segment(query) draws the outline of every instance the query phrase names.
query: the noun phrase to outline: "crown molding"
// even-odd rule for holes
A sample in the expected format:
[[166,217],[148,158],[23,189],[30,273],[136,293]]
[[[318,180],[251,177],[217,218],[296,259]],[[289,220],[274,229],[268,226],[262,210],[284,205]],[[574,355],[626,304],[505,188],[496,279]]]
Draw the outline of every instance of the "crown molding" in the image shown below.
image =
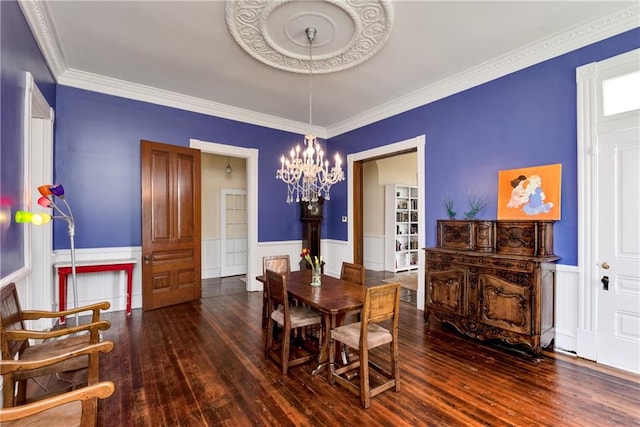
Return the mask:
[[[603,16],[597,19],[583,23],[468,70],[457,74],[370,110],[325,128],[315,126],[312,130],[319,138],[327,139],[430,103],[577,49],[635,28],[640,27],[640,6],[633,5]],[[67,69],[62,51],[45,2],[38,0],[18,0],[35,38],[56,81],[60,84],[101,93],[147,102],[285,131],[304,134],[308,132],[308,123],[298,122],[159,89],[71,69]]]
[[460,73],[454,75],[363,113],[350,118],[327,128],[327,134],[330,138],[433,102],[523,69],[536,64],[638,27],[640,26],[640,7],[632,6],[624,8],[595,20],[583,23],[517,50]]
[[[68,68],[58,79],[59,84],[86,90],[150,103],[237,121],[290,132],[304,134],[309,133],[309,124],[295,121],[210,101],[203,99],[165,90],[107,77]],[[326,128],[313,126],[311,130],[317,137],[326,139]]]
[[57,36],[49,10],[45,2],[38,0],[18,0],[18,3],[37,43],[54,78],[55,79],[66,70],[66,63],[61,45]]

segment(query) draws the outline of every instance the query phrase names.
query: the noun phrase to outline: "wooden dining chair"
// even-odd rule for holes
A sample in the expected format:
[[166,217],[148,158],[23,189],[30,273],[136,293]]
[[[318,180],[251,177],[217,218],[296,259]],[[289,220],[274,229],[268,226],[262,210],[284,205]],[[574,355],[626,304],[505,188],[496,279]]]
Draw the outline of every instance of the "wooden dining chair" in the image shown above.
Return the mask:
[[[360,396],[362,405],[365,409],[370,407],[371,398],[389,389],[394,388],[396,392],[400,392],[398,345],[398,332],[400,289],[400,283],[394,283],[367,288],[361,313],[361,321],[332,329],[329,333],[329,382],[333,385],[337,381]],[[335,361],[335,346],[336,342],[344,344],[356,350],[358,354],[359,359],[337,368]],[[390,356],[390,368],[385,368],[371,359],[368,351],[385,344],[389,344]],[[378,324],[387,321],[391,321],[391,329],[386,329]],[[357,369],[359,378],[354,380],[350,373]],[[375,386],[371,387],[372,378],[376,381]],[[371,375],[370,368],[376,375]]]
[[341,270],[340,279],[359,284],[362,286],[365,286],[365,268],[363,265],[345,262],[343,262]]
[[[340,279],[355,283],[365,287],[365,269],[364,265],[356,264],[347,262],[343,262],[341,269]],[[351,319],[355,318],[358,322],[360,319],[360,310],[356,310],[348,313],[349,318]]]
[[[322,320],[320,314],[303,305],[291,305],[289,301],[286,276],[267,269],[268,312],[270,313],[267,326],[265,348],[265,357],[270,358],[277,362],[283,374],[287,374],[288,368],[308,362],[317,356],[320,344],[313,349],[307,340],[302,340],[304,334],[298,334],[294,337],[291,330],[322,324]],[[280,342],[274,342],[274,331],[276,324],[282,329]],[[296,343],[292,346],[292,338],[296,338]]]
[[[4,427],[23,426],[72,427],[70,426],[91,427],[97,425],[97,398],[108,398],[114,391],[114,384],[108,380],[90,385],[18,406],[0,409],[0,424]],[[0,360],[0,372],[4,377],[17,375],[21,372],[26,372],[34,370],[42,370],[54,365],[95,354],[111,351],[113,344],[110,340],[96,344],[92,344],[70,352],[45,359],[25,361],[21,360]]]
[[[59,312],[51,311],[22,311],[15,284],[10,283],[0,290],[0,348],[2,359],[26,361],[46,359],[70,352],[91,344],[99,343],[99,331],[108,329],[111,324],[107,321],[99,319],[101,311],[110,308],[110,303],[104,302]],[[90,355],[66,360],[37,369],[17,372],[13,375],[3,375],[3,406],[8,407],[24,403],[26,399],[27,380],[41,376],[73,371],[88,368],[86,383],[91,384],[98,382],[99,362],[97,353]],[[26,329],[24,321],[45,318],[54,318],[87,311],[92,313],[92,318],[90,323],[47,331],[35,331]],[[17,383],[17,395],[15,392]]]
[[[266,271],[271,270],[277,273],[289,273],[291,270],[290,263],[290,259],[289,255],[276,255],[274,256],[267,256],[263,257],[263,276],[266,281]],[[262,324],[262,328],[266,327],[269,314],[267,310],[267,296],[266,283],[263,292],[263,301]]]

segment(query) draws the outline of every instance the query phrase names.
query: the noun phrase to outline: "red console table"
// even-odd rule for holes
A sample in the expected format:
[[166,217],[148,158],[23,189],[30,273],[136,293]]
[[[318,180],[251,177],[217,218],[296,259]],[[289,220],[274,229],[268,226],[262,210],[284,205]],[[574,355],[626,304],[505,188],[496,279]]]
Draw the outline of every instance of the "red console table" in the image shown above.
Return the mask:
[[[122,271],[126,272],[127,276],[126,315],[131,315],[132,280],[134,263],[138,262],[134,259],[122,259],[124,260],[102,261],[98,263],[76,263],[76,274],[100,272],[118,271]],[[59,281],[59,311],[66,311],[67,293],[67,281],[68,277],[72,272],[72,268],[71,264],[66,263],[54,264],[58,271]],[[65,317],[60,317],[60,324],[64,325],[66,321]]]

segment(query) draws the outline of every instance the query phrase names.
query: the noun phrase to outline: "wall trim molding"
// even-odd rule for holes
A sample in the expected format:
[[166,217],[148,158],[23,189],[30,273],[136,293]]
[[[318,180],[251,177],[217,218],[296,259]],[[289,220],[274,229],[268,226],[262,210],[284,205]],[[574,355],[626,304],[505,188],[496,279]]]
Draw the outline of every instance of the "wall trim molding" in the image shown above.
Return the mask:
[[[325,128],[314,127],[313,132],[320,138],[327,139],[430,103],[577,49],[638,27],[640,7],[632,5],[568,29],[541,40],[420,89],[372,109]],[[294,121],[163,90],[68,68],[45,1],[39,0],[19,0],[20,7],[51,71],[58,84],[125,98],[151,103],[290,132],[304,134],[308,132],[308,124]]]

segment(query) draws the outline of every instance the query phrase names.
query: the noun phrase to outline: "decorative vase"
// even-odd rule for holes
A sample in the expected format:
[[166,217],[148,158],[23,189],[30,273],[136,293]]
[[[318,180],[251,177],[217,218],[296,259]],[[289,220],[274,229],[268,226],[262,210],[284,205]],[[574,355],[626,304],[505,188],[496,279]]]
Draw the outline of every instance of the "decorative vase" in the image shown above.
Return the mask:
[[313,286],[321,286],[321,271],[319,267],[312,267],[312,279],[310,285]]

